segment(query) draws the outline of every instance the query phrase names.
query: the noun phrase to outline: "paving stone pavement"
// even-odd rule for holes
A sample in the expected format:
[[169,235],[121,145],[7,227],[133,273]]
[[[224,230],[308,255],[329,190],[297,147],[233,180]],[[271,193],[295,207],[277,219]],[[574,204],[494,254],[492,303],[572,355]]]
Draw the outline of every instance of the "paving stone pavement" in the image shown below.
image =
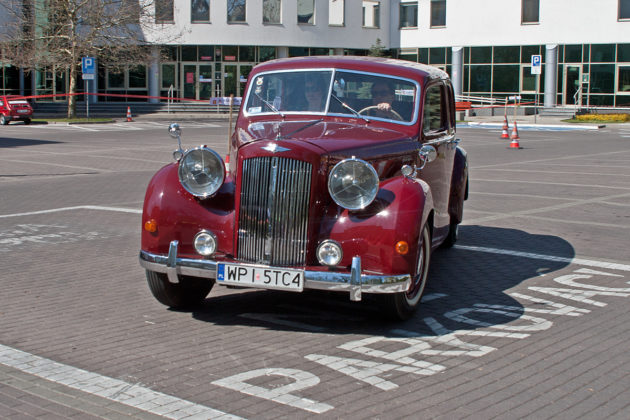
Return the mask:
[[[225,415],[246,418],[496,418],[627,419],[630,411],[630,336],[626,333],[630,315],[630,205],[629,168],[630,150],[623,125],[590,132],[530,132],[521,139],[522,150],[509,150],[496,130],[459,129],[470,158],[471,189],[457,247],[433,253],[428,290],[422,307],[412,319],[401,324],[383,320],[371,299],[352,304],[347,296],[316,292],[300,294],[215,287],[203,305],[191,311],[177,312],[162,306],[151,296],[138,261],[140,210],[148,179],[169,160],[176,143],[166,135],[165,127],[146,125],[131,136],[102,131],[48,130],[10,124],[0,132],[0,412],[0,418],[220,418]],[[213,126],[184,126],[184,145],[208,144],[225,155],[227,123],[212,121]],[[121,390],[139,392],[123,400]]]

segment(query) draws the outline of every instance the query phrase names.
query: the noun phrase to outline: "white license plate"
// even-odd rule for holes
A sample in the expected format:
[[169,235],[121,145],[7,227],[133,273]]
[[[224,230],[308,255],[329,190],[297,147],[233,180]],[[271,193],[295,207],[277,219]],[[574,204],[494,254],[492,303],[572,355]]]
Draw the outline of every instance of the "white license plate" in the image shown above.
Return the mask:
[[233,264],[219,263],[217,269],[217,283],[222,284],[237,285],[239,286],[261,288],[278,289],[302,292],[304,283],[304,271],[298,270],[252,266],[239,264]]
[[27,113],[30,111],[28,110],[19,109],[18,111],[17,109],[17,113]]

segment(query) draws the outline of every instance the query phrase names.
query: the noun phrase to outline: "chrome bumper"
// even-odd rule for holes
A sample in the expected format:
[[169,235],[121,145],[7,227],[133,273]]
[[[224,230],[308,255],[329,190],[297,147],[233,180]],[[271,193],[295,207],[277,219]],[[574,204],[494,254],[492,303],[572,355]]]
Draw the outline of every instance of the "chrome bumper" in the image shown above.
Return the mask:
[[[305,270],[304,275],[305,281],[304,288],[333,291],[348,292],[352,301],[361,301],[361,293],[397,293],[407,291],[410,285],[410,275],[374,275],[361,273],[361,257],[352,257],[351,273],[313,271]],[[217,274],[217,262],[212,260],[206,260],[177,257],[178,241],[171,241],[168,255],[162,255],[152,254],[141,250],[139,257],[140,265],[147,270],[166,274],[172,283],[178,283],[178,275],[215,279]]]

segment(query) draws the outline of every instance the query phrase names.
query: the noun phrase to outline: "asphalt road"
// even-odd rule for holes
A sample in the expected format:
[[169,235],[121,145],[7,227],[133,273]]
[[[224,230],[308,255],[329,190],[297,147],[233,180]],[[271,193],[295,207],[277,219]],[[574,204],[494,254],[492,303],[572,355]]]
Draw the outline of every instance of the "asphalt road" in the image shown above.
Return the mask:
[[[457,247],[434,252],[424,304],[412,319],[403,323],[384,322],[369,301],[353,304],[344,296],[315,293],[297,294],[215,287],[203,306],[191,312],[170,311],[151,296],[138,259],[141,208],[146,185],[154,172],[169,161],[176,144],[167,134],[167,122],[138,121],[131,123],[74,126],[14,124],[0,127],[0,418],[9,418],[307,418],[558,418],[627,419],[630,412],[630,153],[630,125],[618,125],[595,131],[520,131],[520,150],[509,149],[497,129],[464,128],[457,130],[469,155],[471,180]],[[207,144],[224,156],[227,150],[227,123],[190,121],[182,123],[184,146]]]

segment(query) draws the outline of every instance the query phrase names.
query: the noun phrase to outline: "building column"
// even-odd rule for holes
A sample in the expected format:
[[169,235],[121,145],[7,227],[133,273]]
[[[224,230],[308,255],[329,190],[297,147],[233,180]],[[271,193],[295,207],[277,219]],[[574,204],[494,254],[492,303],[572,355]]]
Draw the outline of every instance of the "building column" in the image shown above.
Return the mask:
[[452,47],[452,57],[451,76],[454,92],[456,96],[461,96],[463,92],[463,47]]
[[289,51],[288,47],[277,47],[276,52],[277,50],[277,58],[285,58],[289,57]]
[[344,48],[334,48],[334,55],[344,55]]
[[545,63],[545,82],[544,103],[544,107],[555,107],[557,99],[557,65],[558,44],[551,44],[546,46]]
[[155,97],[148,100],[149,103],[159,103],[159,99],[156,97],[160,96],[159,81],[159,52],[157,46],[151,46],[151,62],[149,68],[148,78],[149,96]]

